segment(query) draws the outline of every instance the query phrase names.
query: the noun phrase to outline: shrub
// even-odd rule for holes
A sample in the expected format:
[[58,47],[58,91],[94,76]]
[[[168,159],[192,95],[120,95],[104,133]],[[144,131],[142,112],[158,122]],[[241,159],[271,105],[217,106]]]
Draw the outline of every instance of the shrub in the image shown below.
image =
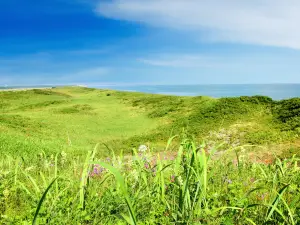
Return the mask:
[[259,96],[241,96],[240,98],[242,102],[248,102],[256,104],[272,104],[274,102],[272,98],[265,96],[261,96],[257,95]]
[[282,123],[281,129],[286,130],[295,130],[300,127],[300,98],[291,98],[293,99],[284,100],[280,101],[275,104],[273,108],[273,112],[275,119],[276,120]]

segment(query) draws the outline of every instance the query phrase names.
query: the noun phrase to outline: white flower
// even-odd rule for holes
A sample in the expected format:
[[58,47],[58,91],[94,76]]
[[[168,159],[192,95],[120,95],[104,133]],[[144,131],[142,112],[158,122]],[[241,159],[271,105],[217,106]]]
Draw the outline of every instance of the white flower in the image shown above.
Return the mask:
[[63,151],[61,153],[61,162],[63,165],[66,161],[67,153]]
[[178,177],[177,178],[178,183],[181,187],[183,184],[183,180],[181,176],[180,176]]
[[139,152],[143,152],[147,151],[148,147],[145,145],[140,145],[138,149]]

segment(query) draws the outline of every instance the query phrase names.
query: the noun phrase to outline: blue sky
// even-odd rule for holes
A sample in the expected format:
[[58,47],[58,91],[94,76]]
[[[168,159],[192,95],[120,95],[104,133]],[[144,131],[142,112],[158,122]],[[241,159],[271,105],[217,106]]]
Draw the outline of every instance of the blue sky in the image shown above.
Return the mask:
[[0,2],[0,85],[75,84],[168,84],[279,83],[300,83],[300,33],[298,26],[300,19],[300,2],[296,0],[287,1],[277,0],[256,0],[250,1],[230,0],[226,1],[222,0],[119,0],[11,0]]

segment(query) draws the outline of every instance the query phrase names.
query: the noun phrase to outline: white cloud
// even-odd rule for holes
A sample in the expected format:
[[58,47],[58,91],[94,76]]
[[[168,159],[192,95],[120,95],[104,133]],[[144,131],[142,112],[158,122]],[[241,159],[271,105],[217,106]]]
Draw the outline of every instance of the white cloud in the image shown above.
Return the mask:
[[161,55],[158,55],[152,56],[149,58],[142,58],[138,59],[138,61],[152,66],[163,67],[179,67],[186,68],[207,67],[214,67],[219,65],[220,64],[215,62],[215,58],[194,54],[165,54]]
[[285,47],[300,49],[300,32],[299,28],[300,18],[300,0],[294,0],[284,1],[282,0],[113,0],[109,2],[105,1],[98,4],[96,11],[99,15],[111,18],[139,22],[157,26],[178,29],[188,32],[211,41],[226,41]]

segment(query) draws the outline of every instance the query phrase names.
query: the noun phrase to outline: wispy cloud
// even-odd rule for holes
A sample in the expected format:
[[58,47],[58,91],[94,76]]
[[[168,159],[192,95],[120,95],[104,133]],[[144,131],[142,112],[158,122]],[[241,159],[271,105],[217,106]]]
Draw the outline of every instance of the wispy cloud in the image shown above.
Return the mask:
[[176,67],[189,68],[206,67],[210,67],[217,66],[220,64],[214,61],[216,60],[212,57],[194,54],[164,54],[162,55],[157,55],[145,58],[139,58],[138,60],[139,62],[153,66],[162,67]]
[[102,76],[107,75],[110,73],[111,69],[107,67],[96,67],[92,68],[88,68],[81,70],[77,72],[61,75],[58,80],[62,82],[88,82],[97,80],[102,77]]
[[140,22],[156,26],[160,26],[181,30],[211,41],[215,41],[238,42],[265,45],[287,47],[300,49],[300,32],[298,28],[300,21],[300,1],[296,0],[285,1],[279,0],[254,0],[250,1],[232,0],[212,0],[208,1],[204,0],[113,0],[101,2],[97,5],[96,11],[99,15],[111,18],[131,21]]
[[[47,84],[68,84],[80,82],[86,83],[84,82],[99,81],[104,76],[109,75],[111,71],[110,67],[105,65],[98,60],[87,56],[88,55],[96,56],[93,54],[98,54],[97,50],[90,52],[90,50],[83,50],[76,53],[80,55],[83,55],[85,61],[81,61],[82,57],[69,57],[74,53],[68,52],[62,52],[56,53],[42,52],[30,54],[7,57],[0,57],[0,85],[7,84],[12,85],[24,85]],[[65,57],[67,53],[68,58]]]
[[0,85],[6,85],[4,84],[13,85],[43,85],[47,84],[60,85],[65,85],[81,83],[86,83],[98,81],[105,76],[110,74],[111,69],[107,67],[94,67],[92,68],[87,68],[79,70],[75,72],[70,71],[62,73],[57,72],[54,74],[50,72],[43,72],[29,73],[27,72],[23,73],[11,71],[10,72],[0,71]]

